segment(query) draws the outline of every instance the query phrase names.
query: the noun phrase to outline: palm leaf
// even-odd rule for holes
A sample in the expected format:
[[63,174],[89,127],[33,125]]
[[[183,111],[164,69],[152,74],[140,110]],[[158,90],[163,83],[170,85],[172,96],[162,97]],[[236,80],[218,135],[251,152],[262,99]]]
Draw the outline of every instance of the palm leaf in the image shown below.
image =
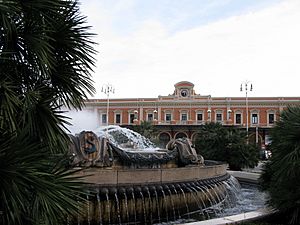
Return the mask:
[[11,0],[0,2],[0,143],[0,174],[1,178],[0,187],[0,209],[4,224],[61,224],[67,214],[77,212],[77,198],[82,192],[82,185],[59,159],[67,149],[69,145],[69,139],[65,131],[65,127],[69,119],[63,115],[60,108],[62,104],[77,109],[82,107],[88,94],[93,94],[95,90],[91,78],[91,73],[94,66],[94,43],[90,38],[94,35],[88,32],[89,26],[85,26],[85,17],[80,15],[77,1],[52,0],[28,1]]
[[28,218],[33,221],[49,220],[47,224],[58,224],[66,219],[65,215],[76,215],[78,212],[78,204],[77,199],[84,200],[79,196],[83,196],[83,184],[79,177],[74,176],[77,171],[72,171],[68,170],[64,161],[62,155],[50,156],[47,150],[40,145],[33,141],[33,142],[26,136],[26,132],[22,132],[20,135],[11,137],[7,134],[2,134],[0,149],[0,174],[2,181],[0,185],[1,195],[1,200],[0,207],[4,214],[4,220],[9,224],[21,224]]
[[269,205],[278,209],[285,215],[290,224],[299,224],[300,220],[299,216],[300,204],[300,182],[299,178],[300,174],[300,108],[298,107],[289,106],[288,108],[281,113],[280,119],[272,130],[271,135],[272,142],[269,149],[272,151],[272,156],[263,172],[261,182],[264,189],[270,193],[270,197]]

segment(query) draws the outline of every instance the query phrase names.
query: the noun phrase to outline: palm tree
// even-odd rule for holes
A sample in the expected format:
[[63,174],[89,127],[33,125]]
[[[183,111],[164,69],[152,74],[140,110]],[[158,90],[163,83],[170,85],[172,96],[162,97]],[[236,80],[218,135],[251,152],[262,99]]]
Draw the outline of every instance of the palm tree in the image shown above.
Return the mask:
[[207,123],[199,130],[195,144],[197,150],[199,154],[203,155],[204,159],[210,159],[214,160],[228,162],[230,169],[236,170],[240,170],[244,167],[253,167],[257,165],[258,161],[258,150],[255,146],[246,143],[246,137],[245,133],[240,130],[236,128],[227,128],[223,127],[221,123]]
[[270,193],[270,198],[269,205],[280,210],[283,214],[285,221],[289,221],[290,224],[299,224],[300,222],[300,167],[300,107],[294,107],[290,106],[281,113],[280,119],[272,130],[271,133],[271,143],[270,148],[272,155],[265,167],[261,179],[262,187]]
[[195,144],[197,151],[205,157],[203,158],[222,161],[228,161],[226,151],[225,153],[224,149],[226,145],[226,137],[227,135],[226,130],[220,123],[216,123],[210,122],[212,123],[206,123],[203,127],[202,126],[198,132],[197,137]]
[[0,175],[1,179],[0,190],[0,221],[4,224],[61,224],[68,214],[76,211],[78,206],[76,198],[82,193],[82,183],[75,179],[67,169],[65,160],[58,160],[63,158],[69,146],[69,138],[65,131],[65,126],[68,122],[68,118],[63,115],[60,109],[62,105],[72,108],[81,109],[88,94],[92,95],[95,91],[91,78],[91,73],[95,61],[93,57],[95,52],[91,38],[93,34],[89,33],[89,26],[86,26],[85,17],[80,14],[77,1],[51,0],[33,1],[12,0],[0,2],[0,141]]

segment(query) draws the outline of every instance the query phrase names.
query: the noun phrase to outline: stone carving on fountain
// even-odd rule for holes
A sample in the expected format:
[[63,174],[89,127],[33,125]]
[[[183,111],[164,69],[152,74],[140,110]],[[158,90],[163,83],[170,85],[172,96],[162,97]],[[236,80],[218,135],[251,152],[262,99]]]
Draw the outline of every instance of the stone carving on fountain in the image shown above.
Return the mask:
[[111,167],[113,164],[113,154],[111,148],[108,147],[108,138],[98,138],[94,132],[90,131],[82,131],[79,135],[73,136],[75,135],[69,135],[71,140],[70,151],[72,156],[71,165],[74,166],[81,166],[88,167],[92,166],[103,167]]
[[83,177],[91,194],[87,196],[87,206],[84,210],[86,215],[72,215],[72,222],[79,224],[154,224],[190,216],[191,212],[200,213],[200,218],[206,218],[210,216],[211,211],[220,205],[231,201],[232,191],[236,189],[233,178],[226,171],[227,165],[219,162],[205,161],[202,156],[198,155],[190,140],[185,138],[172,140],[167,144],[165,149],[158,148],[146,138],[128,129],[115,126],[109,126],[97,131],[83,131],[76,135],[70,135],[70,143],[71,166],[85,168],[78,171],[78,175]]
[[113,149],[113,150],[121,161],[126,162],[126,164],[135,164],[140,166],[147,165],[151,164],[156,165],[167,163],[172,160],[175,159],[178,154],[177,150],[175,149],[171,151],[167,150],[158,150],[154,152],[141,151],[141,150],[130,151],[120,148],[113,144],[108,142],[109,147]]
[[169,141],[166,147],[170,150],[174,149],[178,152],[179,156],[179,158],[178,162],[180,165],[199,164],[204,164],[204,159],[201,155],[197,155],[196,151],[193,146],[190,139],[186,138],[181,138],[177,139],[174,139]]
[[157,149],[154,151],[146,151],[142,149],[137,149],[134,143],[124,143],[120,145],[117,145],[111,142],[108,138],[103,136],[97,137],[97,135],[91,131],[83,131],[77,136],[70,135],[71,142],[70,149],[72,157],[73,155],[71,164],[74,166],[95,167],[103,167],[120,166],[124,165],[129,166],[136,166],[140,168],[144,166],[158,167],[168,164],[169,167],[185,166],[191,164],[204,164],[204,160],[202,156],[197,154],[195,149],[194,149],[190,140],[186,138],[172,140],[167,144],[166,149]]

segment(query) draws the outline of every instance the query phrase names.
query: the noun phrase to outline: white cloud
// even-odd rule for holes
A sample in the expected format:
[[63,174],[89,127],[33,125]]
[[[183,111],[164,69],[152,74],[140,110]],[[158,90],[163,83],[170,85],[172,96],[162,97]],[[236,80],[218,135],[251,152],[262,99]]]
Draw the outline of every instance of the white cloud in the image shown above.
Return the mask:
[[116,92],[112,97],[156,97],[160,95],[167,95],[173,93],[173,84],[186,79],[194,83],[196,92],[204,95],[209,94],[213,96],[239,96],[244,95],[238,91],[241,81],[250,80],[254,85],[252,96],[300,96],[298,91],[300,68],[300,28],[299,24],[300,18],[300,0],[282,2],[271,7],[217,21],[191,29],[171,33],[169,28],[158,20],[150,19],[143,21],[137,21],[138,26],[131,32],[123,36],[112,30],[111,23],[116,12],[121,13],[126,4],[117,7],[115,12],[104,11],[100,6],[97,10],[89,8],[89,21],[93,20],[94,29],[98,31],[98,65],[94,77],[96,87],[99,91],[95,97],[100,98],[106,97],[100,92],[102,84],[109,82],[115,86]]

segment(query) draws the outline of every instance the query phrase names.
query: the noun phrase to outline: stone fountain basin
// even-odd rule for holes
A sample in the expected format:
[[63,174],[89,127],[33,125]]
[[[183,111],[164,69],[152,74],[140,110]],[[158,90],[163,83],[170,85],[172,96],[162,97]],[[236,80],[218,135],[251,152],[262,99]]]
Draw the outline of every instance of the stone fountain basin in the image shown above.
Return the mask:
[[216,178],[227,174],[227,164],[218,164],[209,166],[203,165],[190,165],[185,167],[175,168],[152,168],[140,169],[134,168],[130,169],[116,168],[112,167],[102,168],[93,167],[87,168],[79,172],[77,175],[84,176],[84,181],[91,184],[99,186],[116,186],[137,185],[158,184],[187,182],[203,180],[207,179]]

